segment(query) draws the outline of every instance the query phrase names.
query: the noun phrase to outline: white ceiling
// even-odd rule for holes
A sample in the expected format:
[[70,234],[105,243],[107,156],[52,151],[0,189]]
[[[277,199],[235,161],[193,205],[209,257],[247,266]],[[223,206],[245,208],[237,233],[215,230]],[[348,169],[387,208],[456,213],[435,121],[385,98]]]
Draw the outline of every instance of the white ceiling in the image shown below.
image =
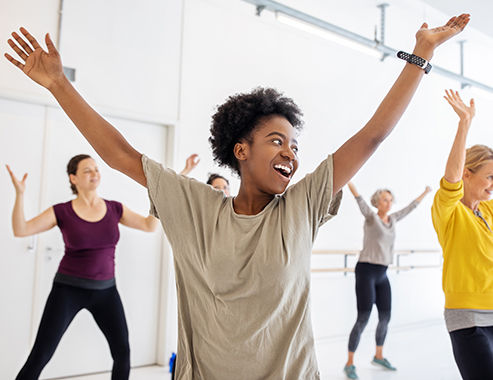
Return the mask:
[[471,13],[471,19],[470,26],[492,37],[493,37],[493,24],[492,20],[493,12],[493,0],[424,0],[424,2],[437,9],[449,15],[454,15],[462,13]]

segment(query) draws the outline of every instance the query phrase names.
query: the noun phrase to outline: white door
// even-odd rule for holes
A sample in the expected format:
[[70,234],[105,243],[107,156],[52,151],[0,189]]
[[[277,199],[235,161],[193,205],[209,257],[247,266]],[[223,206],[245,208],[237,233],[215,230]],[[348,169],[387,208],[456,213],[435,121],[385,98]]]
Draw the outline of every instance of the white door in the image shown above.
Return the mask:
[[[156,233],[145,233],[120,226],[121,237],[116,249],[116,274],[117,284],[123,303],[129,328],[132,366],[141,366],[155,363],[158,327],[159,292],[162,244],[162,231],[160,227]],[[74,155],[84,153],[90,154],[97,162],[101,172],[102,178],[99,194],[107,199],[118,200],[134,211],[147,215],[149,203],[146,189],[120,173],[109,168],[97,155],[64,114],[59,109],[49,109],[47,113],[47,136],[44,169],[42,205],[45,207],[72,199],[66,169],[67,162]],[[112,362],[108,344],[89,313],[84,310],[78,314],[63,337],[52,359],[43,372],[42,379],[111,370]],[[51,287],[54,276],[63,253],[63,240],[57,227],[39,237],[38,248],[40,257],[35,310],[35,319],[39,321],[44,304]],[[115,119],[110,120],[136,149],[157,160],[164,161],[165,154],[166,130],[164,126]]]
[[27,188],[25,195],[25,212],[27,217],[33,216],[39,212],[39,189],[40,183],[45,111],[44,107],[0,99],[0,190],[2,201],[0,205],[0,240],[2,248],[0,255],[0,277],[1,281],[0,292],[0,379],[13,379],[27,357],[30,347],[31,331],[32,304],[35,268],[34,238],[15,238],[12,233],[11,220],[12,208],[14,204],[15,192],[4,164],[9,164],[19,177],[28,171]]

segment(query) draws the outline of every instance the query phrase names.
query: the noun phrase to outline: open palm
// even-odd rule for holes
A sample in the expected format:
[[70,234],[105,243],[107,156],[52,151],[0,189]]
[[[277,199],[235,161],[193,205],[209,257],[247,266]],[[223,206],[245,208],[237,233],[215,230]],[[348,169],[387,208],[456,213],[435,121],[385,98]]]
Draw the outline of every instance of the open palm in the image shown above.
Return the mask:
[[5,56],[9,61],[23,71],[30,78],[42,86],[49,89],[52,84],[58,79],[63,77],[63,68],[60,56],[48,33],[45,37],[45,41],[48,49],[48,53],[41,47],[37,41],[25,28],[21,28],[20,30],[24,37],[22,37],[17,33],[13,31],[12,35],[15,40],[9,39],[8,44],[17,54],[21,58],[23,62],[16,60],[10,55],[6,53]]
[[446,95],[444,97],[447,101],[450,104],[461,120],[467,119],[470,120],[475,116],[475,104],[474,99],[470,99],[470,105],[468,106],[464,103],[458,92],[459,91],[447,90],[445,91]]
[[462,31],[468,23],[470,19],[470,14],[462,14],[456,17],[452,17],[446,24],[442,26],[429,29],[426,23],[423,24],[416,34],[416,38],[418,42],[424,42],[432,46],[432,47],[436,47]]
[[6,167],[16,191],[16,193],[20,194],[24,193],[26,186],[26,180],[28,175],[26,172],[24,175],[22,179],[23,180],[18,180],[16,176],[13,173],[9,165],[6,165]]

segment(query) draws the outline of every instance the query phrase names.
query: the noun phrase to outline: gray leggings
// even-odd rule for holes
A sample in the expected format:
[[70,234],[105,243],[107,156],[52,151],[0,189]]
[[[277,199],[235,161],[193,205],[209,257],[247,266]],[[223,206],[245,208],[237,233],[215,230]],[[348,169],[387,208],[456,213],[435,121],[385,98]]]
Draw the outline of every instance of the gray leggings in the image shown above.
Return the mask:
[[369,320],[373,304],[376,304],[378,312],[379,320],[376,332],[376,346],[383,346],[387,332],[387,329],[391,314],[391,290],[389,281],[386,274],[387,266],[382,265],[358,262],[355,269],[356,285],[357,307],[358,313],[356,322],[350,334],[348,348],[348,352],[355,352],[359,343],[361,335]]

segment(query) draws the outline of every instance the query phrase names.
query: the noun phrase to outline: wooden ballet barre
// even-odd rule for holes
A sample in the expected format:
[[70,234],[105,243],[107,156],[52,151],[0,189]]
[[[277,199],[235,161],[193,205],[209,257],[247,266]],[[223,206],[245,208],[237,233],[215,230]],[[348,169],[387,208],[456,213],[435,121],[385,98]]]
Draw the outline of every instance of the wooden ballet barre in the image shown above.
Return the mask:
[[351,255],[356,255],[360,253],[360,250],[344,250],[338,249],[340,250],[334,249],[319,249],[315,250],[312,250],[312,254],[332,254]]
[[[389,269],[399,272],[414,269],[437,268],[441,267],[442,261],[442,256],[440,255],[438,264],[406,265],[400,265],[400,256],[407,256],[415,254],[441,254],[441,250],[431,249],[410,249],[408,250],[395,250],[394,253],[396,257],[396,266],[389,266]],[[345,276],[350,272],[354,272],[354,268],[348,266],[348,256],[357,256],[361,250],[326,249],[317,249],[312,251],[312,254],[319,255],[344,255],[344,266],[336,268],[313,268],[310,272],[315,273],[342,272]]]
[[401,255],[420,254],[432,254],[441,253],[441,250],[431,249],[412,249],[408,250],[395,250],[394,253],[396,255]]
[[[360,250],[353,250],[331,249],[315,249],[317,250],[312,250],[312,254],[327,254],[354,255],[358,255],[360,252]],[[430,254],[441,253],[441,250],[431,249],[412,249],[408,250],[394,250],[395,255],[406,255],[419,253],[420,254]]]
[[[438,264],[431,264],[429,265],[420,265],[398,266],[389,266],[390,271],[391,270],[396,270],[397,272],[402,271],[406,271],[414,269],[440,268],[442,266]],[[344,268],[340,267],[342,268],[315,268],[310,271],[313,273],[334,273],[339,272],[343,273],[354,272],[354,268]]]
[[354,272],[354,268],[315,268],[311,270],[312,273],[323,272]]

